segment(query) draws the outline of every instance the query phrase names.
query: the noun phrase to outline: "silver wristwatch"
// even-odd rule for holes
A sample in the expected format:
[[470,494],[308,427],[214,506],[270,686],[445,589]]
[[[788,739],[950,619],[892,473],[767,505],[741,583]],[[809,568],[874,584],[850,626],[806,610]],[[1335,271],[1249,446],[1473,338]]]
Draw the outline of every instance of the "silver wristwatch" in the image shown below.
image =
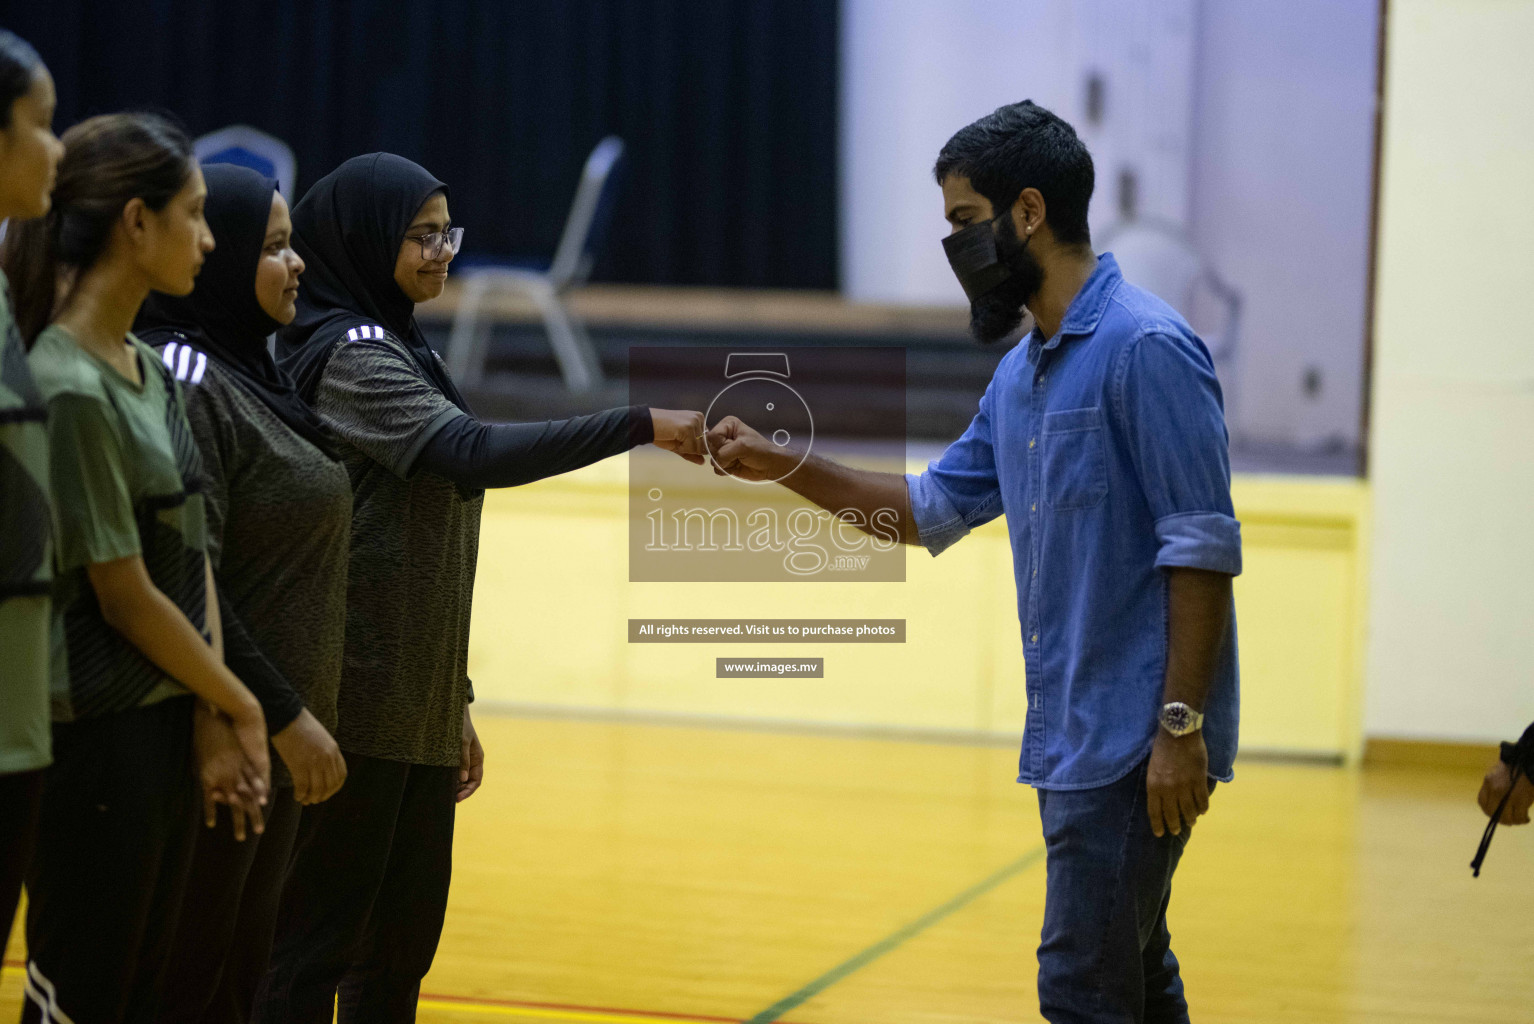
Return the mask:
[[1204,715],[1181,701],[1164,704],[1159,715],[1160,726],[1175,737],[1181,737],[1200,730],[1204,721]]

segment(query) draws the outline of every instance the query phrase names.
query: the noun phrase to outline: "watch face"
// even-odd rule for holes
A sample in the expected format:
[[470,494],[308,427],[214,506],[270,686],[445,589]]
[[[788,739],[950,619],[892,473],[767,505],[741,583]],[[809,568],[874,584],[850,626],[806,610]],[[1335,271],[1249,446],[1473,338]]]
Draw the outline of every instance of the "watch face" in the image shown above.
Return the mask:
[[813,418],[807,405],[797,392],[785,382],[769,377],[748,377],[729,384],[716,395],[705,413],[705,430],[710,429],[727,416],[733,415],[779,447],[793,451],[798,457],[787,471],[772,480],[742,482],[757,483],[773,483],[791,474],[808,456],[813,440]]
[[1173,705],[1164,708],[1162,712],[1162,721],[1168,730],[1176,734],[1180,734],[1188,730],[1192,724],[1192,712],[1187,707],[1180,705]]

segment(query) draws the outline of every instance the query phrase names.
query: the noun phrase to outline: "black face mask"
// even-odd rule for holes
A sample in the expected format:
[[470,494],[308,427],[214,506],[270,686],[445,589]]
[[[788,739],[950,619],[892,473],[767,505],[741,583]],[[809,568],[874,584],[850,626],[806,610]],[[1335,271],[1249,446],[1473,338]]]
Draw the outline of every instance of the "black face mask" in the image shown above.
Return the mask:
[[997,223],[1005,219],[1010,221],[1010,210],[991,221],[977,222],[947,236],[942,241],[946,256],[967,297],[971,302],[995,288],[1012,276],[1012,271],[1001,255],[997,235]]
[[971,303],[971,334],[983,344],[993,343],[1011,334],[1022,322],[1024,306],[1042,286],[1043,270],[1027,251],[1028,240],[1019,241],[1009,210],[993,220],[973,224],[944,238],[943,245],[951,266]]

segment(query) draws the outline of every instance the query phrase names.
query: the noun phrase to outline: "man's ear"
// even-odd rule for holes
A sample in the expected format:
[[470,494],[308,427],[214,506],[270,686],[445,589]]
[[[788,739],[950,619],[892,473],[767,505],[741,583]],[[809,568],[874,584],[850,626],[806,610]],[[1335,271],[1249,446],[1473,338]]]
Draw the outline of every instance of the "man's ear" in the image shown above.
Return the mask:
[[1013,223],[1019,240],[1025,240],[1043,226],[1047,214],[1043,197],[1037,188],[1028,187],[1022,190],[1012,206]]

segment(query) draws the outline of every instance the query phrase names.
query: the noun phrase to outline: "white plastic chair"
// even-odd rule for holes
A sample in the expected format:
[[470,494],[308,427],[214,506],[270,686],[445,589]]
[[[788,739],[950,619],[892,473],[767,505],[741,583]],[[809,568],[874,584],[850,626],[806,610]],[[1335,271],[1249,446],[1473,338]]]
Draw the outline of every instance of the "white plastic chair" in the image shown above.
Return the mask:
[[280,193],[292,204],[296,180],[296,160],[292,149],[281,139],[248,125],[236,124],[198,137],[193,144],[195,156],[200,164],[226,163],[244,166],[276,179]]
[[458,273],[463,283],[452,322],[447,359],[449,370],[460,383],[471,387],[482,382],[492,319],[486,315],[486,303],[497,293],[522,295],[536,306],[567,388],[574,393],[593,391],[602,384],[602,370],[591,340],[578,318],[566,306],[562,296],[588,281],[614,208],[616,179],[614,172],[625,146],[616,136],[601,139],[587,159],[558,247],[547,270],[527,267],[485,265],[468,267]]
[[1175,226],[1152,220],[1119,221],[1102,232],[1100,247],[1113,253],[1126,280],[1157,295],[1191,321],[1200,289],[1206,291],[1225,308],[1224,321],[1214,332],[1199,332],[1218,369],[1224,366],[1225,372],[1219,374],[1223,381],[1235,372],[1241,302],[1241,294],[1217,273]]

